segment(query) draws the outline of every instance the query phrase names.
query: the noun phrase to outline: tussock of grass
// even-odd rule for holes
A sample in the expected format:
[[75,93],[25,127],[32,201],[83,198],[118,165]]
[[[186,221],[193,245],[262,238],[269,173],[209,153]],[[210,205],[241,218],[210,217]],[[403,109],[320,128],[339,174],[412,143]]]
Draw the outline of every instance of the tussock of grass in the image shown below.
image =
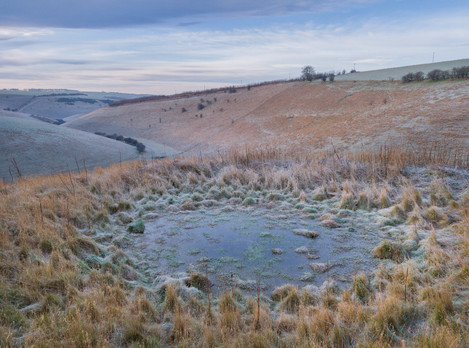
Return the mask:
[[394,261],[400,263],[408,256],[407,253],[401,244],[387,240],[384,240],[373,250],[374,256],[383,259],[389,259]]
[[210,289],[211,283],[209,279],[206,276],[199,273],[191,273],[190,278],[186,281],[186,285],[189,286],[194,287],[200,290],[205,293]]
[[68,242],[70,250],[76,255],[79,255],[83,253],[91,253],[97,255],[99,255],[99,248],[96,243],[92,240],[84,237],[77,237]]
[[176,291],[172,284],[168,284],[165,289],[164,305],[164,309],[173,313],[177,310],[179,310],[180,304],[180,302]]
[[366,274],[362,273],[358,275],[353,279],[353,290],[354,292],[358,297],[361,301],[366,302],[368,301],[373,293],[373,290],[369,280]]
[[393,296],[387,296],[384,300],[380,300],[378,308],[369,325],[369,329],[376,335],[383,335],[390,338],[392,340],[397,340],[397,335],[393,332],[402,332],[405,325],[412,322],[418,315],[416,308],[411,304],[402,303],[403,301]]
[[343,209],[355,210],[355,205],[354,198],[352,193],[348,193],[345,191],[344,191],[341,198],[339,205],[340,208]]
[[290,284],[286,284],[279,287],[278,287],[272,292],[271,297],[273,301],[279,302],[289,295],[289,293],[295,290],[296,290],[295,286]]
[[396,205],[392,208],[391,215],[391,217],[398,220],[403,221],[404,221],[407,219],[407,215],[405,211],[400,206]]
[[219,299],[218,305],[218,309],[221,315],[220,320],[220,324],[225,331],[229,334],[234,333],[238,331],[242,328],[242,320],[240,311],[238,306],[235,301],[231,292],[224,292]]
[[300,296],[297,289],[295,288],[291,288],[288,292],[285,297],[283,297],[281,301],[279,306],[279,310],[282,311],[290,313],[296,313],[299,309],[300,304],[301,300],[300,301]]
[[46,239],[41,239],[39,243],[39,247],[43,253],[49,254],[52,252],[53,248],[52,243],[50,240]]
[[145,225],[143,219],[139,218],[129,224],[127,228],[128,232],[133,233],[144,233],[145,227]]

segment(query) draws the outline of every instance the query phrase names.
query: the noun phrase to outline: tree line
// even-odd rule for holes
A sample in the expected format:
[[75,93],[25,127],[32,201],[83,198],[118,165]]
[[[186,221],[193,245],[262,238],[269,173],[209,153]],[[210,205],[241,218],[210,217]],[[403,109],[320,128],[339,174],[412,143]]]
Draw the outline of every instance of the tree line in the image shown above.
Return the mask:
[[427,73],[426,78],[424,73],[420,71],[416,73],[408,73],[402,77],[402,82],[407,83],[415,81],[422,81],[426,79],[433,81],[437,81],[449,79],[461,79],[469,77],[469,66],[463,66],[456,68],[456,67],[451,70],[445,70],[435,69]]
[[96,135],[102,136],[119,141],[120,141],[132,146],[135,146],[137,150],[139,153],[143,153],[145,150],[146,146],[142,143],[138,142],[136,139],[129,137],[125,137],[121,135],[117,135],[116,133],[112,134],[107,134],[103,132],[95,132]]

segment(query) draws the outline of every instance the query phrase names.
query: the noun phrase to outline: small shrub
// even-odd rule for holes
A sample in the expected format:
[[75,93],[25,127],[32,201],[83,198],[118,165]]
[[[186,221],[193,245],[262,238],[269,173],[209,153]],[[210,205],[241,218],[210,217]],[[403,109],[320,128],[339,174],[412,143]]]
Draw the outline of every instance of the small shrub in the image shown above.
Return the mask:
[[407,83],[415,81],[415,74],[413,73],[409,73],[407,74],[402,77],[402,81],[403,83]]
[[445,80],[446,79],[450,78],[451,75],[449,71],[443,71],[439,69],[436,69],[431,71],[427,74],[427,78],[433,81]]
[[143,153],[145,150],[146,146],[143,144],[138,142],[136,146],[137,150],[139,153]]
[[420,71],[416,73],[415,72],[414,77],[415,81],[423,81],[425,78],[425,76],[423,72]]

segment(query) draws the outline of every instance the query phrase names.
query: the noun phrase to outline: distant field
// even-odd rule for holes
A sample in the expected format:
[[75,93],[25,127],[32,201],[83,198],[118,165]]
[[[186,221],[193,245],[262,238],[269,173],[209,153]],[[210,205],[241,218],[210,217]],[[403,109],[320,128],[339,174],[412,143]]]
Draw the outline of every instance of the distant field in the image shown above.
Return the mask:
[[47,174],[77,169],[77,162],[81,169],[85,164],[88,170],[98,166],[106,166],[112,163],[138,158],[135,147],[103,137],[34,120],[14,117],[0,116],[0,178],[10,183],[11,175],[15,178],[19,176],[12,161],[15,160],[22,175]]
[[408,66],[384,69],[360,72],[352,73],[344,75],[340,75],[335,78],[338,81],[355,80],[359,81],[370,80],[377,80],[381,81],[388,80],[400,80],[404,75],[421,71],[426,74],[434,69],[447,70],[451,70],[455,67],[469,66],[469,59],[462,59],[460,60],[448,61],[426,64]]

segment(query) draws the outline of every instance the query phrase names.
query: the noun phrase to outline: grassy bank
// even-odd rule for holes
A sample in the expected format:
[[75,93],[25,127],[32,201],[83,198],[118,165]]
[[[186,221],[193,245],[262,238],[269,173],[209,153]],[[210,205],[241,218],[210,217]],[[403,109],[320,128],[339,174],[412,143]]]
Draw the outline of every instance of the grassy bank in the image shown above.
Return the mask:
[[[0,186],[0,341],[5,346],[184,346],[271,347],[348,346],[381,347],[399,345],[421,347],[463,347],[469,345],[469,190],[467,178],[467,158],[459,154],[445,156],[394,149],[382,149],[378,152],[347,155],[332,154],[312,157],[305,151],[251,150],[245,149],[217,157],[178,159],[127,163],[89,172],[23,179],[13,184]],[[373,252],[383,262],[372,274],[359,274],[353,280],[349,289],[340,292],[331,279],[320,287],[281,286],[271,293],[246,294],[234,287],[214,298],[204,274],[194,274],[186,284],[168,281],[163,286],[153,287],[144,283],[138,267],[126,251],[125,239],[117,243],[106,243],[116,232],[115,225],[128,226],[128,239],[135,233],[144,233],[145,213],[175,213],[209,206],[214,203],[271,208],[284,202],[300,210],[314,202],[325,202],[330,208],[316,219],[333,228],[343,212],[352,211],[377,214],[384,228],[399,227],[403,234],[399,240],[383,240]],[[191,293],[187,288],[199,289]]]

